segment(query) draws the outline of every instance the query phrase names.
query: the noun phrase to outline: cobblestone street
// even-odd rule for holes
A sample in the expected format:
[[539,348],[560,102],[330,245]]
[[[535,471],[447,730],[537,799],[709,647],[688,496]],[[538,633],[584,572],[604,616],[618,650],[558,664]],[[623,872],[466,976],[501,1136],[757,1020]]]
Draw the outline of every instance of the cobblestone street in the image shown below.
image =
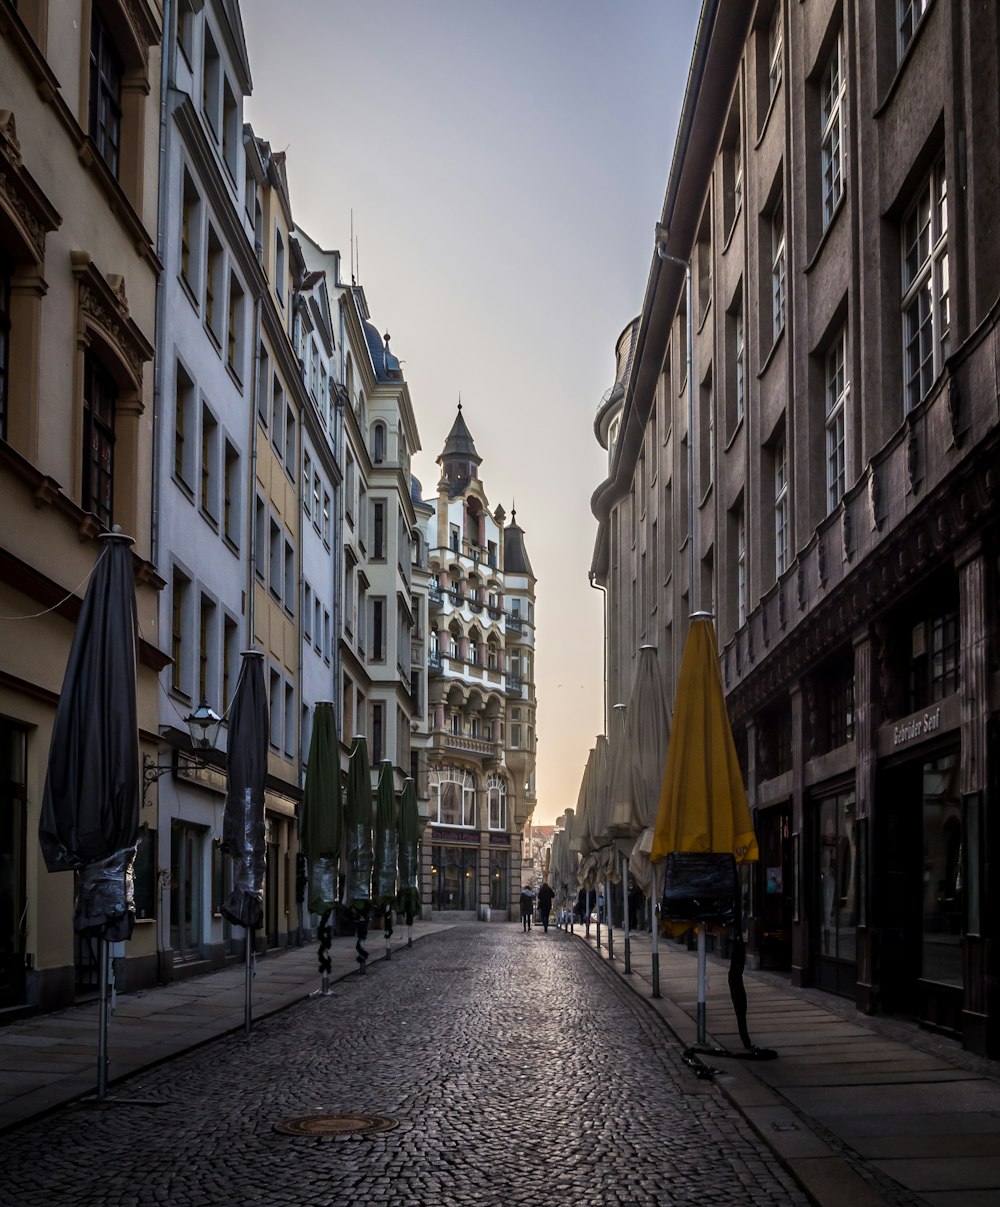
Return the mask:
[[[678,1045],[660,1021],[580,944],[559,931],[522,933],[516,926],[459,926],[333,986],[330,999],[315,998],[256,1024],[252,1037],[230,1036],[115,1086],[110,1104],[67,1107],[0,1138],[0,1202],[18,1207],[72,1203],[81,1207],[131,1207],[168,1202],[176,1207],[255,1204],[519,1205],[807,1203],[806,1197],[713,1084],[698,1081],[680,1061]],[[321,1112],[358,1112],[392,1117],[399,1127],[365,1136],[287,1137],[272,1130],[283,1119]]]

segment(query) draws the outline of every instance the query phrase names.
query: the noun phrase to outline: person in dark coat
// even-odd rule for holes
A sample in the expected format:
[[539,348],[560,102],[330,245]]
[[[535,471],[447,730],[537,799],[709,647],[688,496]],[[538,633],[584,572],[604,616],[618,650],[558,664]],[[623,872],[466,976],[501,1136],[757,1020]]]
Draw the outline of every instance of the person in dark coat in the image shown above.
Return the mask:
[[530,888],[526,887],[522,889],[519,900],[520,914],[523,931],[526,933],[530,931],[534,900],[534,894]]
[[538,894],[538,898],[539,910],[543,926],[543,931],[547,933],[552,904],[555,895],[554,891],[546,881],[542,885]]

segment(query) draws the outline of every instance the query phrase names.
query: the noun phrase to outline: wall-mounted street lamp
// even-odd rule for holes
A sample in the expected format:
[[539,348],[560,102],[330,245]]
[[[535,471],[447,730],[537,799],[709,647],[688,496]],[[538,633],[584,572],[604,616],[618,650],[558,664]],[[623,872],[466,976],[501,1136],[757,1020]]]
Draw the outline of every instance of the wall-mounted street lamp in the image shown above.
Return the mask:
[[222,720],[203,699],[197,708],[184,718],[188,731],[193,757],[175,748],[172,762],[164,765],[155,765],[149,755],[145,755],[143,762],[143,793],[142,802],[145,807],[148,790],[160,777],[168,772],[176,772],[181,769],[188,770],[202,769],[210,765],[206,756],[215,749]]

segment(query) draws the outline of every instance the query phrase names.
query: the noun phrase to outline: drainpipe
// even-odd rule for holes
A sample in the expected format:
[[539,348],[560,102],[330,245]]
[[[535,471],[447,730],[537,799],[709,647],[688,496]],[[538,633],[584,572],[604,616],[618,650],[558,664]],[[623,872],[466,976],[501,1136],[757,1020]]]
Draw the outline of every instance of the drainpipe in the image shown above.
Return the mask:
[[686,284],[686,362],[687,384],[687,494],[688,528],[687,532],[689,585],[689,612],[697,612],[698,587],[695,570],[694,522],[693,449],[694,435],[693,416],[693,339],[692,278],[690,260],[685,260],[666,252],[664,240],[668,232],[662,231],[656,245],[656,252],[659,259],[685,268]]
[[[168,99],[173,70],[175,39],[172,32],[174,0],[163,0],[163,32],[160,77],[160,104],[158,146],[158,180],[156,253],[161,265],[164,261],[166,233],[165,228],[168,189],[167,150],[169,120]],[[150,516],[150,561],[157,567],[159,536],[159,511],[158,500],[160,433],[165,336],[164,270],[157,277],[155,296],[155,344],[157,351],[155,363],[152,423],[152,450]]]
[[595,581],[595,574],[592,570],[588,572],[590,588],[603,592],[603,683],[602,712],[604,732],[607,733],[607,706],[608,684],[608,654],[607,589]]
[[257,296],[254,303],[254,368],[251,395],[249,440],[251,457],[248,486],[249,546],[245,637],[244,648],[249,650],[254,648],[256,558],[257,537],[256,526],[256,477],[258,437],[257,415],[259,404],[260,379],[261,317],[261,297]]

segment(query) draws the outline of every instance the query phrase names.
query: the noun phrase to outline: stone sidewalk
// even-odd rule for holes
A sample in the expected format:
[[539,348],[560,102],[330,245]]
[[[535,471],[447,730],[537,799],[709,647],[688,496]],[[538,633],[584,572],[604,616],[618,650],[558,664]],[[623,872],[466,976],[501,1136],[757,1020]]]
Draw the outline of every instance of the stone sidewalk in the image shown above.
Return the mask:
[[[754,1044],[777,1051],[777,1060],[758,1061],[702,1056],[717,1071],[714,1081],[821,1206],[871,1207],[886,1201],[858,1172],[859,1158],[908,1190],[914,1201],[941,1207],[997,1207],[1000,1202],[1000,1063],[965,1053],[957,1042],[931,1034],[906,1021],[866,1017],[848,1003],[813,990],[797,990],[776,974],[747,972],[744,979],[748,998],[748,1028]],[[697,1042],[697,956],[684,945],[660,940],[660,999],[653,999],[649,935],[631,938],[631,975],[625,975],[622,931],[613,932],[613,960],[608,960],[607,931],[602,926],[600,959],[655,1009],[686,1047]],[[742,1051],[728,986],[728,962],[708,957],[707,1044]],[[580,926],[574,933],[598,955],[593,925],[588,939]]]
[[[178,980],[168,985],[119,995],[109,1029],[109,1085],[132,1074],[245,1026],[246,972],[243,962],[213,972]],[[53,1108],[96,1092],[99,1011],[97,1000],[0,1026],[0,1132]],[[289,948],[257,957],[251,996],[252,1018],[258,1020],[299,1002],[320,989],[316,943]],[[354,937],[337,937],[331,942],[331,983],[357,971]],[[370,965],[385,958],[384,932],[371,930],[366,944]],[[408,939],[405,925],[396,926],[390,948],[395,958],[405,958]],[[413,926],[414,941],[450,928],[446,924],[418,921]]]

